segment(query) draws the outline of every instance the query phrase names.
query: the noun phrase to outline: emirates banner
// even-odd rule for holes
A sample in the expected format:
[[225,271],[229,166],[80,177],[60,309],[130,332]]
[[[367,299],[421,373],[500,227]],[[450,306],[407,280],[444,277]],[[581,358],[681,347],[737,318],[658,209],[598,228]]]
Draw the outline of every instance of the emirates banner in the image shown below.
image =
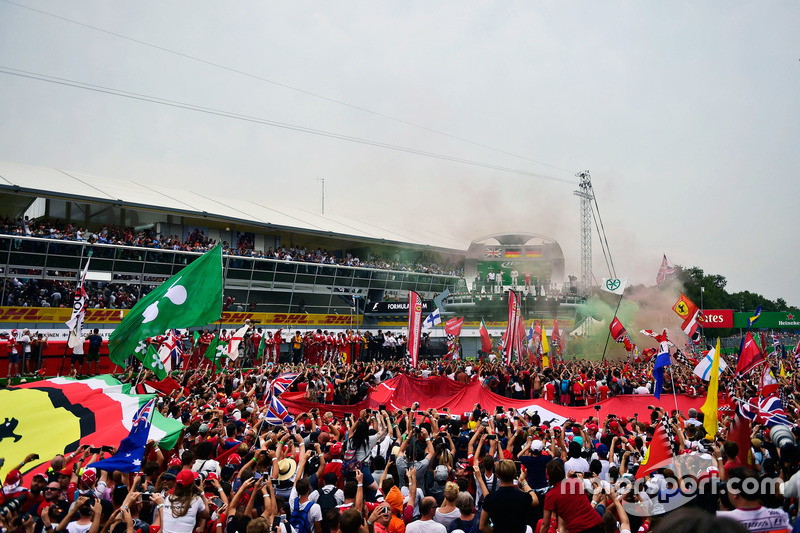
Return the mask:
[[409,290],[408,321],[408,349],[411,360],[412,366],[416,368],[418,359],[420,335],[422,318],[422,300],[418,293]]
[[705,315],[705,320],[702,325],[703,328],[732,328],[734,325],[734,315],[733,310],[728,309],[726,310],[702,310],[704,317]]

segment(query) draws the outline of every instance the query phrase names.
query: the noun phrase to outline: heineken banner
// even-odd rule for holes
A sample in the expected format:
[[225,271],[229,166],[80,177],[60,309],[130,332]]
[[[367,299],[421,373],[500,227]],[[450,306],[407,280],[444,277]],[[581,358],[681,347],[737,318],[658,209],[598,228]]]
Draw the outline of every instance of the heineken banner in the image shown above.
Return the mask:
[[[800,315],[790,312],[762,312],[757,320],[752,327],[754,329],[796,329],[800,330]],[[754,312],[733,312],[733,328],[748,328],[748,319],[754,315]]]

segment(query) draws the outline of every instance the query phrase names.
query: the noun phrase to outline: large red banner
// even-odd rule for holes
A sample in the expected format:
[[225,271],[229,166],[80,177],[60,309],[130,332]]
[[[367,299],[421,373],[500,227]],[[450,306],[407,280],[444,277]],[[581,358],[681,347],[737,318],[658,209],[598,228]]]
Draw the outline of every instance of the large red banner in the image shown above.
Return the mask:
[[337,416],[352,412],[357,416],[362,409],[369,408],[376,409],[383,404],[390,411],[411,406],[415,402],[419,402],[421,409],[435,408],[441,411],[447,407],[453,416],[471,412],[476,404],[492,413],[497,406],[538,413],[542,421],[551,420],[558,425],[570,417],[578,421],[594,416],[604,420],[610,414],[630,419],[636,416],[640,420],[650,421],[650,406],[658,406],[672,411],[676,405],[685,415],[692,408],[700,409],[706,397],[694,398],[681,394],[674,397],[670,394],[662,394],[660,401],[651,395],[628,395],[613,397],[591,406],[581,407],[563,406],[543,400],[521,399],[517,400],[498,395],[483,387],[477,379],[466,385],[445,377],[421,378],[399,375],[382,383],[362,402],[352,405],[326,405],[307,402],[302,392],[285,392],[279,398],[292,415],[310,411],[315,406],[322,412],[330,411]]

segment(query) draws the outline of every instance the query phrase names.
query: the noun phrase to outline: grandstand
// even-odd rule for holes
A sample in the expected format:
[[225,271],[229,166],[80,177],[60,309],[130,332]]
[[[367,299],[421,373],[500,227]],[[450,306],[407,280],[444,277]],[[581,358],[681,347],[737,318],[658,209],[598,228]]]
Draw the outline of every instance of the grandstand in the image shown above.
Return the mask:
[[[102,323],[118,322],[121,314],[157,284],[170,277],[215,243],[224,243],[225,312],[223,323],[235,324],[249,318],[266,325],[335,328],[370,328],[402,324],[406,313],[387,303],[404,300],[409,289],[419,292],[428,305],[437,295],[450,294],[444,301],[445,315],[458,313],[472,320],[503,321],[503,293],[484,294],[469,280],[489,263],[476,259],[486,248],[485,237],[470,244],[421,229],[415,232],[387,229],[346,217],[314,213],[302,209],[249,198],[220,198],[212,192],[181,190],[52,169],[0,162],[0,267],[2,271],[2,323],[50,323],[59,328],[65,303],[68,307],[78,272],[91,256],[89,290],[94,317]],[[523,265],[535,266],[548,281],[548,290],[523,294],[525,316],[554,317],[561,312],[574,315],[575,298],[563,284],[564,259],[556,241],[531,234],[518,233],[516,242],[510,236],[492,235],[505,252],[520,244]]]

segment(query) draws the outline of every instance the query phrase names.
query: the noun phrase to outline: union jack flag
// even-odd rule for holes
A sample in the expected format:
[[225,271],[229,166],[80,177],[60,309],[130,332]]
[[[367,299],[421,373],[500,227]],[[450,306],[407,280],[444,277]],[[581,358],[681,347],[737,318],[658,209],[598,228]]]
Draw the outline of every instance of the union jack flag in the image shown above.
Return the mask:
[[486,257],[500,257],[502,254],[502,250],[498,248],[487,248],[485,254]]
[[144,404],[137,412],[134,416],[132,424],[132,430],[139,428],[140,425],[150,423],[150,418],[152,414],[155,403],[155,397]]
[[668,277],[673,276],[676,271],[674,267],[670,266],[667,259],[665,254],[663,257],[662,263],[657,275],[656,280],[657,285],[659,285],[668,279]]
[[789,421],[785,410],[783,404],[778,396],[772,395],[765,398],[751,398],[748,402],[742,401],[737,401],[737,413],[743,417],[760,424],[765,424],[770,427],[778,425],[792,425]]
[[297,372],[286,372],[278,375],[270,384],[270,391],[274,396],[278,396],[282,393],[286,391],[299,375]]
[[294,423],[294,419],[276,395],[272,395],[270,400],[268,409],[264,419],[268,423],[274,425],[283,425],[281,424],[291,425]]

